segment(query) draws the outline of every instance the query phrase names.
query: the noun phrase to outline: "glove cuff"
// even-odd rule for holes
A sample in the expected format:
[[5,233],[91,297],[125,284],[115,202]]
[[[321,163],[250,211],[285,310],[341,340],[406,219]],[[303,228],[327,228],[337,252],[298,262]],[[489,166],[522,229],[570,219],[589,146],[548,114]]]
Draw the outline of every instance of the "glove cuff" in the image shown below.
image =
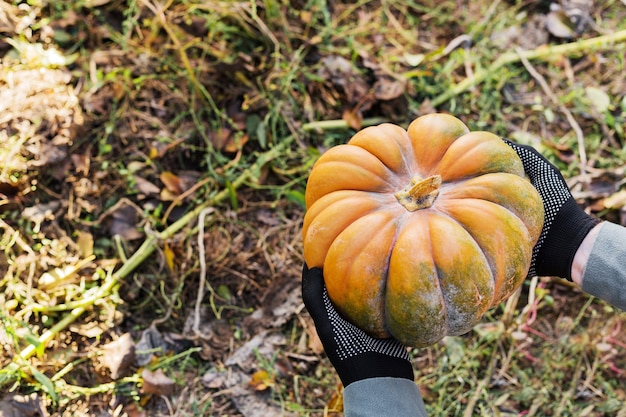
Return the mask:
[[537,275],[542,276],[556,276],[565,278],[572,282],[571,273],[571,268],[574,257],[580,245],[591,229],[601,221],[599,219],[589,216],[581,209],[573,198],[569,198],[563,205],[555,217],[550,228],[550,234],[543,243],[537,257],[538,261],[535,267]]
[[406,359],[394,357],[374,352],[369,352],[345,359],[335,364],[335,367],[344,387],[344,388],[354,382],[366,379],[381,377],[403,378],[413,381],[414,377],[413,369],[411,363]]

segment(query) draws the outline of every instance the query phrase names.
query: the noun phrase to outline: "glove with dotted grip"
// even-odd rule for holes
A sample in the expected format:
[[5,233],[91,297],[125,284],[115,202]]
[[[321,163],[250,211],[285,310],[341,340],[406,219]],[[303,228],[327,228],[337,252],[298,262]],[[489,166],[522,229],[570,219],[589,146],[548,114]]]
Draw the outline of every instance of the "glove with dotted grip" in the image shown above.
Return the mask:
[[324,283],[322,270],[318,268],[309,268],[304,264],[302,275],[302,293],[304,303],[312,318],[325,351],[345,387],[354,382],[365,379],[380,377],[387,377],[404,378],[413,381],[413,370],[408,352],[405,346],[393,338],[385,339],[377,339],[370,336],[344,319],[335,309],[330,300]]
[[519,144],[503,139],[508,145],[512,147],[521,159],[524,169],[531,183],[539,193],[542,199],[545,211],[544,223],[542,231],[533,251],[531,265],[528,276],[556,276],[566,278],[571,281],[571,267],[576,252],[583,240],[589,232],[600,220],[586,214],[574,199],[560,171],[533,147]]

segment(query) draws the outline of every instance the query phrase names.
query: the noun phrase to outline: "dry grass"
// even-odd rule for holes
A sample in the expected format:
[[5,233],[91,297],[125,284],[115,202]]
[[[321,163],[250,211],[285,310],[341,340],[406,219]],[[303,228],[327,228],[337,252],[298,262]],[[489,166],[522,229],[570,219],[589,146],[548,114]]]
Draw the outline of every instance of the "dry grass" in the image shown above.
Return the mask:
[[[471,126],[535,145],[565,173],[577,198],[588,210],[605,219],[626,224],[620,191],[624,183],[626,97],[623,33],[626,11],[620,1],[596,1],[585,16],[590,18],[577,43],[550,36],[541,24],[544,3],[482,2],[337,2],[299,1],[224,2],[127,0],[0,3],[0,26],[9,41],[0,45],[0,323],[0,387],[13,395],[0,398],[0,410],[29,394],[28,411],[43,407],[52,415],[179,416],[276,414],[331,415],[341,402],[336,376],[326,360],[299,299],[302,205],[307,172],[321,151],[348,138],[354,128],[386,119],[404,125],[417,115],[435,109],[456,114]],[[417,380],[432,415],[625,416],[626,340],[623,335],[624,314],[559,280],[543,279],[525,284],[518,299],[491,311],[473,333],[413,353]],[[548,42],[554,49],[548,55],[538,42]]]

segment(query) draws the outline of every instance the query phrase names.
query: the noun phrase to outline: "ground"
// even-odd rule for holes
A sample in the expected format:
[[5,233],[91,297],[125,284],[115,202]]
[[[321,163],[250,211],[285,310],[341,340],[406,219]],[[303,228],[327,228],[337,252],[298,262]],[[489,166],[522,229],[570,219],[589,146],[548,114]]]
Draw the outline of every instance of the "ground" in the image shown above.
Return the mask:
[[[316,158],[331,146],[344,143],[360,128],[385,121],[405,126],[417,116],[436,111],[455,114],[473,130],[486,130],[535,147],[561,169],[577,201],[587,212],[602,219],[626,225],[624,183],[626,96],[626,4],[617,0],[537,1],[317,1],[79,0],[61,2],[19,1],[0,2],[0,249],[0,393],[0,416],[214,416],[340,415],[342,386],[326,358],[300,296],[305,181]],[[626,416],[626,339],[624,314],[559,278],[542,277],[526,281],[517,296],[489,311],[472,332],[411,352],[418,383],[431,415],[570,416]]]

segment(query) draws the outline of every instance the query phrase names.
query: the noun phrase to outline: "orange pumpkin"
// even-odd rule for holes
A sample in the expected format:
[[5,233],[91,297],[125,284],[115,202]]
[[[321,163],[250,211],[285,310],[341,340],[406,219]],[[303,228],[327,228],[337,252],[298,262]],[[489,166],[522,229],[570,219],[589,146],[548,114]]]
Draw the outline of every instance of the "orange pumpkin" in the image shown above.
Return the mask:
[[521,284],[528,272],[533,248],[542,230],[544,214],[541,197],[526,178],[522,164],[516,153],[497,136],[488,132],[472,132],[457,118],[444,114],[429,114],[414,120],[407,130],[389,123],[360,130],[347,144],[335,146],[323,154],[313,167],[306,188],[306,212],[303,228],[304,257],[308,267],[322,267],[329,296],[338,311],[349,321],[375,337],[395,337],[406,345],[420,347],[433,344],[445,336],[466,333],[477,323],[486,310],[508,298]]

